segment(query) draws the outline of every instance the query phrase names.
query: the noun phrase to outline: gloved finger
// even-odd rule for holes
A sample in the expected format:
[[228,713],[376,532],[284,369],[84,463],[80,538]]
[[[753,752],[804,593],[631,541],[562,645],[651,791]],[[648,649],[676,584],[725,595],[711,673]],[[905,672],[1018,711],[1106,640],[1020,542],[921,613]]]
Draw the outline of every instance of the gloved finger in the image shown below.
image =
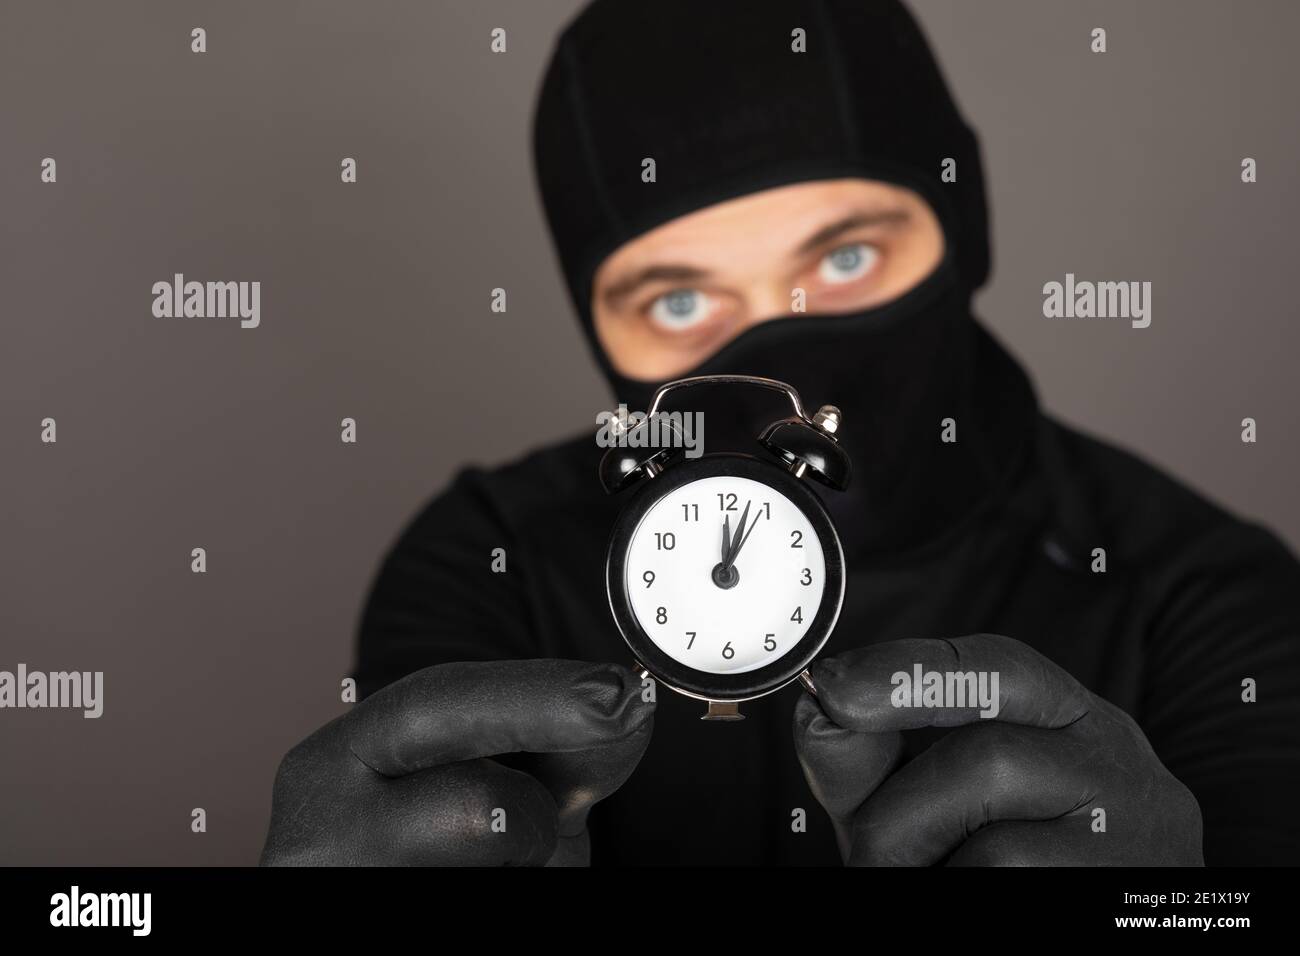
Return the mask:
[[[1010,723],[1049,728],[1064,727],[1089,713],[1092,695],[1067,672],[1024,643],[1000,635],[978,634],[949,640],[903,640],[879,643],[814,663],[810,670],[823,710],[838,725],[862,732],[914,729],[926,726],[948,727],[993,719]],[[914,688],[917,671],[922,675],[937,674],[944,680],[945,695],[963,706],[915,706]],[[983,716],[979,696],[981,674],[988,692],[997,681],[995,717]]]
[[795,706],[793,725],[795,750],[811,792],[831,818],[842,858],[847,860],[850,851],[853,819],[856,811],[896,766],[902,754],[902,737],[900,733],[861,734],[843,728],[830,721],[812,696],[803,693]]
[[367,842],[377,860],[407,865],[454,866],[543,866],[553,856],[557,845],[557,808],[548,790],[530,775],[502,766],[488,758],[443,765],[385,782],[384,795],[378,807],[376,825]]
[[588,749],[630,736],[653,712],[653,704],[642,700],[640,682],[632,670],[614,665],[548,659],[538,660],[447,663],[417,671],[363,701],[343,718],[343,731],[353,755],[376,772],[392,778],[442,764],[518,751],[558,752]]
[[1103,758],[1096,743],[1066,731],[988,722],[958,729],[939,740],[886,779],[855,815],[850,865],[932,865],[943,860],[979,828],[1001,821],[1045,821],[1057,819],[1086,805],[1094,797],[1095,767]]
[[1052,821],[1032,822],[1017,821],[994,823],[972,834],[948,859],[947,866],[990,866],[1011,867],[1078,866],[1088,865],[1099,858],[1095,846],[1088,842],[1104,839],[1106,835],[1092,833],[1087,816],[1076,813]]
[[948,865],[1046,866],[1068,866],[1091,865],[1102,859],[1107,865],[1151,866],[1154,846],[1161,848],[1156,858],[1170,865],[1203,865],[1201,816],[1191,793],[1170,776],[1165,782],[1135,784],[1132,792],[1098,794],[1069,813],[1046,822],[1008,821],[993,823],[974,832],[948,857]]
[[[301,786],[278,786],[273,800],[271,828],[262,856],[262,865],[541,865],[549,859],[556,845],[556,806],[545,787],[525,774],[483,759],[441,766],[392,780],[354,763],[355,771]],[[310,751],[293,751],[282,765],[281,774],[299,778],[319,767]],[[309,798],[332,779],[336,789],[330,813],[313,812]]]
[[627,737],[602,746],[585,750],[550,753],[521,753],[508,761],[508,765],[527,772],[545,786],[555,801],[558,811],[557,833],[562,840],[580,836],[585,829],[588,815],[592,806],[617,790],[632,774],[650,741],[653,725],[652,713]]

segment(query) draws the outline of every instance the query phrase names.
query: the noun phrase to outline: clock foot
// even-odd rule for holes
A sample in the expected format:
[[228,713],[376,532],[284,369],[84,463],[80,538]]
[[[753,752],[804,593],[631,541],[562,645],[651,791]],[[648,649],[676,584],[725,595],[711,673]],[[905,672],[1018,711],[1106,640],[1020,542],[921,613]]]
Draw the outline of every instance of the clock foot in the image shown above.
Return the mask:
[[701,720],[716,720],[733,721],[746,719],[739,711],[739,702],[707,701],[707,709]]

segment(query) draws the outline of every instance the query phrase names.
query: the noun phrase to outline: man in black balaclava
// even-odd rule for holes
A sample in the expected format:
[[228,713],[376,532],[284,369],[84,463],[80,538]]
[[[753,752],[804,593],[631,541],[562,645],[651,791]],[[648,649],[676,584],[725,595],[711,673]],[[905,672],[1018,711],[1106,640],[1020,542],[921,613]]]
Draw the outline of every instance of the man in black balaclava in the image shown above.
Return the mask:
[[[547,216],[579,318],[617,400],[641,410],[662,380],[713,371],[767,375],[793,384],[810,403],[839,405],[856,476],[849,493],[827,497],[849,564],[841,620],[812,672],[817,699],[793,685],[754,704],[743,723],[700,723],[698,703],[668,693],[647,702],[638,676],[622,665],[629,657],[605,604],[602,559],[620,501],[602,496],[596,478],[601,450],[589,435],[493,471],[466,470],[410,524],[383,566],[361,624],[358,681],[367,699],[289,752],[277,778],[265,863],[1201,863],[1295,862],[1300,840],[1292,808],[1300,797],[1300,568],[1273,535],[1230,516],[1140,461],[1046,419],[1021,368],[970,314],[971,297],[990,272],[980,155],[912,18],[893,0],[594,2],[563,32],[544,80],[535,123],[536,168]],[[970,708],[907,709],[891,706],[893,673],[923,671],[998,673],[1000,712],[986,721]],[[717,392],[690,401],[706,417],[708,450],[751,450],[757,430],[782,412],[770,397]],[[1243,701],[1245,680],[1261,680],[1258,702]],[[490,569],[495,548],[508,554],[508,574]]]

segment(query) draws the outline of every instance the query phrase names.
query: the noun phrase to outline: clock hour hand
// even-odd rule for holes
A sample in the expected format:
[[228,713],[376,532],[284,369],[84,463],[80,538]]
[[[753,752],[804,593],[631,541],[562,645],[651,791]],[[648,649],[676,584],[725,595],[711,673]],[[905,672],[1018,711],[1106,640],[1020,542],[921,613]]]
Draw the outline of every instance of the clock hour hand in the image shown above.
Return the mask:
[[[721,548],[721,561],[711,570],[711,579],[716,586],[725,590],[735,587],[739,580],[739,576],[732,564],[734,543],[730,527],[730,519],[728,514],[724,519],[723,534]],[[744,521],[743,516],[741,526],[737,531],[736,540],[743,528]]]

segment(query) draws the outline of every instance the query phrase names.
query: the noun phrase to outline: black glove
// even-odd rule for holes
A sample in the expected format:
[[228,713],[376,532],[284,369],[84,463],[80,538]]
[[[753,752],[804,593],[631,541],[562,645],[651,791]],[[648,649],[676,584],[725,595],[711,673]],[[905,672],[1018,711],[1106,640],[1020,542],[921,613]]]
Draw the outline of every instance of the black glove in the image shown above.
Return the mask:
[[553,660],[448,663],[418,671],[376,693],[293,748],[282,761],[275,781],[270,829],[261,861],[263,865],[580,865],[590,861],[586,819],[591,806],[616,790],[630,776],[650,739],[654,704],[642,701],[640,681],[632,671],[612,665]]
[[[1005,637],[981,634],[952,640],[906,640],[882,643],[818,662],[811,669],[817,700],[805,694],[795,709],[795,745],[811,789],[833,820],[842,856],[849,865],[1085,865],[1203,865],[1201,818],[1196,798],[1161,763],[1136,723],[1123,711],[1086,690],[1073,677],[1025,644]],[[994,719],[981,719],[979,707],[901,707],[890,699],[903,684],[890,680],[898,672],[913,674],[917,662],[925,672],[999,672],[999,711]],[[903,731],[928,726],[955,728],[899,769]]]

